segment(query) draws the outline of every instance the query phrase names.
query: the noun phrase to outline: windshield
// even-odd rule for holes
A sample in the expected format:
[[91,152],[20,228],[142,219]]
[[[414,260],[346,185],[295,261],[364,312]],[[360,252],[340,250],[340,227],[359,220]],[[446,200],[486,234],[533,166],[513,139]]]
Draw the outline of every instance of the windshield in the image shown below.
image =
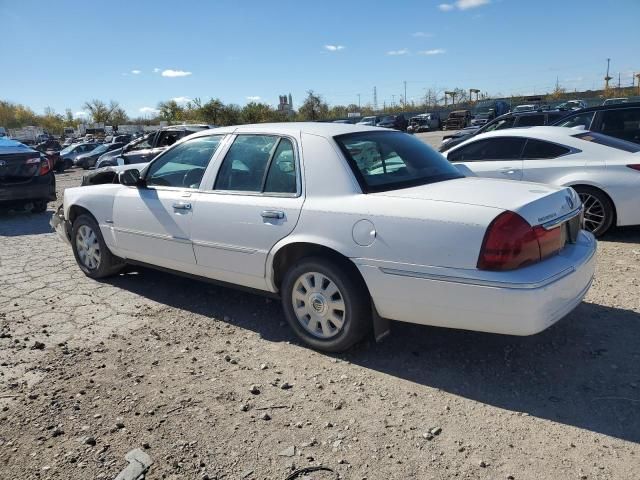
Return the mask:
[[72,150],[76,148],[76,145],[71,145],[65,148],[60,151],[60,154],[64,155],[72,152]]
[[371,192],[386,191],[463,177],[463,175],[440,154],[418,139],[400,132],[362,132],[337,136],[335,139],[349,163],[364,192]]
[[374,122],[376,117],[370,116],[372,117],[363,117],[361,121],[359,122]]

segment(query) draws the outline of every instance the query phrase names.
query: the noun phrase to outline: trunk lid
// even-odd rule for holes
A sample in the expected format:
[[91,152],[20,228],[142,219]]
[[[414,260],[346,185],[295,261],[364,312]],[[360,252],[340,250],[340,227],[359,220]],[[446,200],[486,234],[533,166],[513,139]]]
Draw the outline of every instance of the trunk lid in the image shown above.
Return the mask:
[[28,181],[33,177],[38,174],[41,162],[40,153],[29,149],[23,149],[17,151],[12,149],[12,150],[4,152],[0,149],[0,185],[6,185],[20,183]]
[[474,177],[463,178],[408,188],[371,194],[390,197],[447,202],[489,207],[502,211],[507,210],[517,213],[521,216],[532,226],[550,223],[567,215],[580,208],[581,202],[576,192],[571,187],[558,187],[535,183]]

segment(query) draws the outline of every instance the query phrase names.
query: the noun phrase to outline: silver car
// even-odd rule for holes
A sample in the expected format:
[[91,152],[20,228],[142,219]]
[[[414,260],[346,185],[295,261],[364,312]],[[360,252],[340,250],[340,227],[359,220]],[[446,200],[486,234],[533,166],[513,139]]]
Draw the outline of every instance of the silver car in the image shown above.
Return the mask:
[[101,144],[93,143],[77,143],[69,146],[60,151],[60,155],[64,162],[65,168],[71,168],[74,164],[75,159],[80,155],[90,152],[96,148]]

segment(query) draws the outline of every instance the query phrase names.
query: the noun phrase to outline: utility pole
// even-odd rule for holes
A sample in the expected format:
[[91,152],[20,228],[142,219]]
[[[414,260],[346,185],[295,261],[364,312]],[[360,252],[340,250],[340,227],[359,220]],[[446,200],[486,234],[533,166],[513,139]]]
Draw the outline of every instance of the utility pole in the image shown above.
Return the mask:
[[360,111],[361,107],[361,94],[359,93],[357,94],[358,98],[358,108]]
[[378,110],[377,97],[377,91],[376,86],[374,86],[373,91],[373,105],[374,111],[376,111]]
[[609,87],[609,82],[612,78],[609,74],[610,62],[610,58],[607,58],[607,70],[605,78],[604,77],[605,83],[605,92],[608,91]]
[[403,110],[406,110],[407,100],[407,81],[404,81],[404,105]]
[[640,95],[640,73],[638,73],[634,75],[638,80],[638,95]]
[[392,94],[392,105],[391,103],[392,109],[395,105],[395,94]]

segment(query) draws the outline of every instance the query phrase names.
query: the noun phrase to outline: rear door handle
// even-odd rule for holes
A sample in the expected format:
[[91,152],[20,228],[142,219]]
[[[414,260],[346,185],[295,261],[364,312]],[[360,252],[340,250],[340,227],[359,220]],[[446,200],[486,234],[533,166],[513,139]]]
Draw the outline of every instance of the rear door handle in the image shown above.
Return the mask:
[[191,210],[192,206],[191,207],[191,203],[185,202],[177,202],[172,205],[174,209],[181,210]]
[[284,219],[285,215],[284,212],[280,211],[270,210],[264,210],[266,211],[262,211],[261,215],[263,218],[274,219]]

